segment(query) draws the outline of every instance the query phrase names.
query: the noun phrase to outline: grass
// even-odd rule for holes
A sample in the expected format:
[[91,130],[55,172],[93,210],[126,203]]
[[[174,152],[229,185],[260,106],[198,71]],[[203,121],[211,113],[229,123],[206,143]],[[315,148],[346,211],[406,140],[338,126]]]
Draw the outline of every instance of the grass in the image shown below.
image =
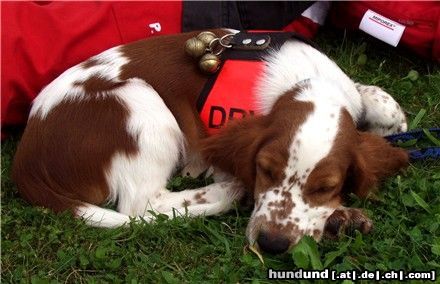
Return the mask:
[[[355,269],[360,270],[390,270],[421,271],[436,270],[439,278],[440,266],[440,163],[435,161],[414,163],[403,173],[384,182],[374,200],[360,200],[353,196],[348,198],[348,205],[364,208],[375,224],[375,230],[369,235],[363,236],[357,233],[352,236],[344,236],[338,241],[325,240],[317,245],[310,239],[304,239],[291,253],[280,256],[264,255],[264,265],[255,254],[245,249],[245,229],[250,213],[237,209],[223,216],[191,219],[181,218],[171,220],[159,219],[157,224],[134,225],[121,229],[102,229],[90,228],[67,214],[55,215],[48,210],[29,206],[20,198],[14,185],[10,180],[10,167],[18,139],[14,137],[2,143],[1,172],[2,283],[53,283],[64,282],[87,283],[136,283],[161,282],[168,283],[193,282],[240,282],[267,283],[267,268],[291,270],[300,267],[308,269],[326,268],[342,271]],[[440,126],[440,73],[438,67],[431,66],[409,54],[401,53],[390,47],[360,34],[350,35],[323,30],[317,38],[319,45],[355,80],[363,83],[379,85],[392,94],[407,112],[409,120],[413,128]],[[179,178],[170,182],[173,189],[196,185],[194,181]]]

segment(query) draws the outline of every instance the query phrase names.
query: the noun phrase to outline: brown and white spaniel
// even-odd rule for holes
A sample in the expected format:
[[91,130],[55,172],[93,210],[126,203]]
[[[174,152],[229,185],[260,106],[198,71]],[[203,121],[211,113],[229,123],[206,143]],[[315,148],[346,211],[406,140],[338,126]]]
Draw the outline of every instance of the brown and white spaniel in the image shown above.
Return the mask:
[[[352,225],[367,233],[372,223],[360,210],[342,207],[343,193],[351,192],[365,197],[381,178],[392,175],[407,164],[408,158],[404,150],[392,147],[379,136],[407,130],[405,116],[393,98],[378,87],[356,84],[329,58],[306,43],[293,39],[270,51],[265,58],[264,69],[255,90],[261,115],[235,120],[215,135],[207,135],[196,108],[197,97],[208,79],[183,51],[184,42],[198,33],[188,33],[153,38],[113,48],[69,69],[42,90],[33,103],[29,119],[14,160],[13,177],[22,196],[32,204],[50,208],[57,212],[69,210],[92,226],[116,227],[137,219],[154,220],[151,210],[171,216],[187,213],[191,216],[219,214],[226,211],[247,192],[253,199],[255,204],[246,232],[250,244],[256,243],[266,252],[281,253],[294,245],[306,234],[319,240],[326,232],[336,234],[342,226]],[[214,165],[216,182],[203,188],[173,192],[166,189],[167,182],[177,167],[184,167],[184,171],[197,175],[210,165]],[[108,202],[117,204],[117,211],[98,207]],[[217,35],[224,35],[226,30],[214,30]]]

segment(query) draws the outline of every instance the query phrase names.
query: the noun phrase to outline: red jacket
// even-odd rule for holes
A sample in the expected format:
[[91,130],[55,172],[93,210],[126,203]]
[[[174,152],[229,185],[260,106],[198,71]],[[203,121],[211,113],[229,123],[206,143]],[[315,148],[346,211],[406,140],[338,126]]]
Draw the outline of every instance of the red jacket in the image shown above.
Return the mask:
[[4,134],[4,127],[22,124],[26,121],[31,102],[41,89],[68,68],[83,61],[91,56],[111,47],[154,35],[180,32],[181,12],[181,2],[50,2],[2,2],[2,31],[2,50],[1,99],[2,103],[1,112],[2,138]]

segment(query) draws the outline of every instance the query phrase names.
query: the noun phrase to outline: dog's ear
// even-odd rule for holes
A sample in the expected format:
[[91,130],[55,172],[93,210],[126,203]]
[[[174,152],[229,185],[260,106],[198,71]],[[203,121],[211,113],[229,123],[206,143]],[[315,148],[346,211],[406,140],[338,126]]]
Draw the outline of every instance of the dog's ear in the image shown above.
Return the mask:
[[216,134],[202,140],[201,145],[201,152],[206,161],[218,168],[233,175],[241,180],[249,190],[253,190],[255,183],[256,168],[255,163],[255,158],[263,138],[264,126],[264,116],[248,117],[243,119],[230,122],[227,126],[222,129]]
[[366,197],[370,191],[376,187],[378,182],[383,178],[390,176],[408,165],[408,153],[404,150],[400,148],[391,146],[384,138],[374,134],[363,132],[359,132],[358,136],[359,140],[354,152],[354,159],[350,168],[346,182],[347,190],[352,192],[361,197]]

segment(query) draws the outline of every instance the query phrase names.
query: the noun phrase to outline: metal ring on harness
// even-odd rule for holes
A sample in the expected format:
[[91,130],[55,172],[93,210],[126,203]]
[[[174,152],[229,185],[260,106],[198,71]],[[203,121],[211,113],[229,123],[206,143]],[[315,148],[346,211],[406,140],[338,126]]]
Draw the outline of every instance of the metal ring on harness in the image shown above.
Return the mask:
[[[207,51],[217,56],[224,52],[225,49],[230,48],[233,46],[224,42],[225,40],[226,39],[233,36],[235,34],[226,34],[220,38],[216,38],[211,41],[208,46]],[[215,50],[218,49],[217,51]]]

